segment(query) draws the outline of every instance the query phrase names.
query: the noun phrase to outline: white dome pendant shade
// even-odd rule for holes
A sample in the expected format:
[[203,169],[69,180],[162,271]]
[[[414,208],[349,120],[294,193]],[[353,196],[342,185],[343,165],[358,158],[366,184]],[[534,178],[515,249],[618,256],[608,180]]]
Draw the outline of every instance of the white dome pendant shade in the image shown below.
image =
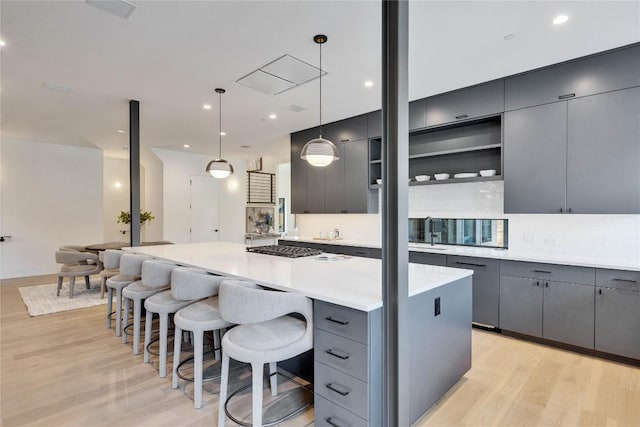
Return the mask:
[[317,167],[326,167],[334,161],[339,159],[339,153],[336,146],[330,141],[322,137],[322,52],[321,47],[327,40],[327,35],[316,35],[313,40],[319,45],[320,56],[319,73],[319,111],[320,133],[319,137],[308,141],[303,147],[300,154],[300,158],[307,161],[311,165]]
[[221,124],[221,95],[226,91],[220,88],[216,88],[215,92],[219,94],[219,154],[218,158],[213,160],[208,163],[205,170],[209,173],[215,178],[222,179],[226,178],[234,172],[233,166],[227,161],[222,159],[221,152],[222,127]]

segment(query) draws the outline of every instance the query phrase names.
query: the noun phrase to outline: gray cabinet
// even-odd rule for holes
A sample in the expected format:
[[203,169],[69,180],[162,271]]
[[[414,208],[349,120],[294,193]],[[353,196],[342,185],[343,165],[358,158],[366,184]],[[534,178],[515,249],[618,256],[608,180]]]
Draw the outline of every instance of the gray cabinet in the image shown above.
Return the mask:
[[426,126],[434,126],[469,119],[498,114],[504,112],[504,80],[500,80],[458,90],[428,98],[426,102]]
[[341,143],[336,143],[340,158],[324,168],[324,213],[341,213],[345,208],[346,191],[345,174],[346,157],[345,152],[345,144]]
[[500,325],[502,329],[591,349],[593,349],[594,337],[593,327],[594,323],[594,299],[595,269],[591,268],[510,261],[501,261],[500,295]]
[[360,115],[351,118],[329,123],[323,126],[323,137],[336,144],[343,142],[360,140],[367,138],[367,115]]
[[577,99],[568,102],[568,119],[567,208],[571,213],[608,214],[640,214],[640,87]]
[[[377,193],[373,193],[369,190],[368,169],[368,142],[365,138],[361,140],[346,142],[344,145],[344,172],[342,185],[345,196],[341,213],[360,213],[377,212],[377,203],[372,207],[370,202],[373,198],[377,202]],[[335,191],[336,187],[327,185],[326,189],[327,193]]]
[[504,144],[503,148],[504,164],[503,174],[504,180],[504,213],[562,213],[565,207],[566,163],[566,103],[556,103],[504,113]]
[[300,159],[300,154],[304,145],[311,139],[317,135],[318,130],[315,128],[291,134],[291,209],[292,213],[304,213],[309,212],[307,205],[307,172],[311,166],[304,160]]
[[602,269],[596,269],[595,323],[595,346],[596,350],[632,358],[640,359],[640,271],[629,271]]
[[498,260],[472,257],[454,256],[449,255],[447,258],[447,266],[452,267],[474,270],[474,274],[472,278],[473,288],[473,306],[472,321],[479,324],[497,327],[499,323],[500,291],[500,266]]
[[409,131],[420,129],[426,127],[426,113],[425,109],[426,99],[418,99],[420,100],[411,101],[409,104]]
[[409,262],[411,263],[431,265],[442,266],[447,266],[447,256],[443,254],[436,254],[432,253],[409,251]]
[[640,46],[632,47],[556,65],[507,78],[505,82],[505,110],[511,110],[585,96],[636,86],[640,86]]
[[382,114],[381,110],[377,110],[367,114],[367,138],[376,138],[382,136]]

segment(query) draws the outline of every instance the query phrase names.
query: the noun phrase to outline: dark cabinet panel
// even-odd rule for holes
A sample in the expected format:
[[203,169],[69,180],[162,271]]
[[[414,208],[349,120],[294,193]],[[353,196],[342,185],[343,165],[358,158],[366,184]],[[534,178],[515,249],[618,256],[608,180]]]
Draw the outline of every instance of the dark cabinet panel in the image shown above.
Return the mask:
[[447,256],[443,254],[438,254],[422,252],[409,251],[409,262],[411,263],[432,265],[441,266],[447,266]]
[[597,214],[640,214],[640,88],[632,88],[578,99],[568,102],[568,123],[567,202],[567,211],[574,213]]
[[307,165],[307,175],[306,198],[307,213],[324,213],[325,207],[325,168]]
[[304,145],[318,132],[314,129],[308,130],[291,134],[291,209],[292,213],[304,213],[308,211],[307,204],[307,171],[311,166],[304,160],[300,159],[300,154]]
[[527,277],[535,279],[559,281],[583,284],[594,286],[595,281],[595,269],[590,267],[586,267],[562,265],[520,261],[503,260],[501,263],[501,274],[522,277]]
[[459,90],[428,98],[426,102],[426,126],[432,126],[501,113],[504,111],[504,81],[500,80],[484,84]]
[[512,110],[527,107],[606,92],[640,85],[640,46],[635,46],[617,51],[558,65],[508,78],[505,81],[505,103],[506,110]]
[[453,256],[449,255],[447,258],[447,266],[452,267],[474,270],[474,274],[472,278],[473,290],[473,308],[472,321],[476,323],[497,327],[499,325],[500,289],[500,265],[498,260],[472,257]]
[[596,285],[613,288],[627,290],[632,290],[640,292],[640,271],[628,271],[597,268],[596,271]]
[[[323,213],[341,213],[344,209],[346,193],[345,180],[345,170],[347,162],[345,152],[345,144],[341,143],[336,143],[340,158],[324,168],[324,209]],[[362,163],[366,168],[366,160],[362,159]]]
[[409,130],[411,131],[416,129],[420,129],[426,127],[426,113],[425,109],[426,99],[419,99],[421,100],[416,100],[409,103]]
[[537,337],[542,337],[543,290],[541,280],[526,278],[501,275],[500,281],[500,328],[511,331]]
[[[342,190],[345,196],[340,212],[349,213],[365,213],[369,212],[369,201],[370,197],[376,197],[377,194],[371,195],[369,190],[368,169],[369,164],[368,159],[368,142],[365,138],[361,140],[348,142],[344,144],[344,149],[345,167],[343,177]],[[335,188],[327,185],[326,192],[333,192]]]
[[367,138],[367,115],[361,115],[330,123],[323,126],[323,137],[336,144],[347,141],[353,141]]
[[504,144],[503,148],[504,162],[504,213],[561,213],[565,209],[566,161],[566,103],[557,103],[504,113]]
[[631,358],[640,359],[640,292],[602,287],[596,288],[595,305],[595,349],[601,351]]
[[555,341],[592,349],[594,341],[594,303],[595,290],[593,286],[551,281],[544,281],[543,331],[543,337]]
[[382,133],[382,114],[381,110],[377,110],[372,112],[367,115],[367,137],[370,138],[381,137]]

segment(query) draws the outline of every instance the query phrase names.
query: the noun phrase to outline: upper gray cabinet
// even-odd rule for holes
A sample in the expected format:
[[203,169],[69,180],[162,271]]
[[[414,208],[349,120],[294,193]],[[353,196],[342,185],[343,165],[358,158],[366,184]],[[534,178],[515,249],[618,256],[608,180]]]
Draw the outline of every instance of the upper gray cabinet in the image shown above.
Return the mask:
[[319,128],[312,128],[307,130],[291,134],[291,213],[306,213],[310,211],[307,205],[307,179],[308,171],[311,166],[304,160],[300,158],[301,151],[306,142],[315,137],[319,134]]
[[507,78],[505,82],[505,110],[513,110],[568,99],[581,97],[640,85],[640,46],[634,46],[612,52],[552,66]]
[[424,128],[426,125],[426,118],[425,109],[426,99],[420,99],[419,100],[411,101],[409,104],[409,131]]
[[381,110],[377,110],[367,114],[367,137],[372,138],[381,137],[382,133],[382,114]]
[[447,93],[428,98],[426,101],[426,127],[502,113],[504,110],[504,80],[499,80],[492,82]]
[[572,213],[609,214],[640,214],[640,88],[632,88],[578,99],[568,102],[568,120],[567,207]]
[[329,123],[323,126],[323,137],[329,140],[335,144],[342,142],[359,140],[367,138],[367,116],[366,114],[335,122]]

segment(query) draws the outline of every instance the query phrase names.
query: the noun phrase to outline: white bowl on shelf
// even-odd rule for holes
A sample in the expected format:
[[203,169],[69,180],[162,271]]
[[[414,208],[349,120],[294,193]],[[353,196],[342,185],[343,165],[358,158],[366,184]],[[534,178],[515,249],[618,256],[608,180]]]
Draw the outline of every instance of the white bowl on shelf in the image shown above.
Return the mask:
[[460,173],[454,174],[454,178],[470,178],[477,177],[478,175],[478,173],[474,173],[476,172],[472,173]]
[[490,170],[480,170],[479,172],[482,177],[486,177],[495,176],[496,174],[496,170],[492,170],[494,169]]
[[382,179],[376,179],[376,183],[379,185],[382,184]]
[[437,180],[444,180],[449,179],[450,175],[451,174],[445,173],[440,173],[438,174],[434,174],[434,178]]
[[416,174],[415,179],[417,182],[421,182],[430,180],[430,176],[428,175],[417,175]]

